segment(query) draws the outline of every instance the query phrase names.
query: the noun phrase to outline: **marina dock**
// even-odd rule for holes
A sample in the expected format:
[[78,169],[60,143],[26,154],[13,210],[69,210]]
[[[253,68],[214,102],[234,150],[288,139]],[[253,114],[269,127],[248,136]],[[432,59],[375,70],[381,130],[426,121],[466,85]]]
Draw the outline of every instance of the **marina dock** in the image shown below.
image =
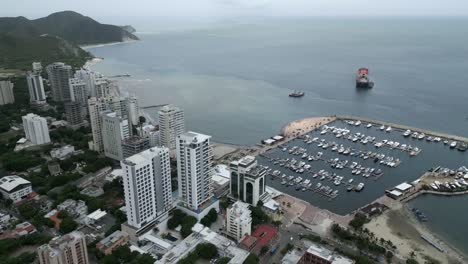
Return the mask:
[[428,135],[439,137],[449,140],[453,140],[468,143],[468,138],[460,136],[452,135],[449,134],[432,131],[431,130],[418,128],[405,125],[397,124],[383,121],[379,121],[367,118],[341,115],[336,117],[337,120],[348,120],[359,121],[368,123],[376,125],[381,125],[390,126],[401,132],[407,130],[409,130],[421,133]]

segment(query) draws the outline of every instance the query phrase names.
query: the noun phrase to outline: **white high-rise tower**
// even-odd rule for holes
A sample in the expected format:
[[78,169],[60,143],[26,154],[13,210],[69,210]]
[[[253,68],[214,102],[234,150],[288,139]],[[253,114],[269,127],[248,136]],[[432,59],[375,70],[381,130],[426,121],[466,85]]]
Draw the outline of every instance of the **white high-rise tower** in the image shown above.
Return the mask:
[[140,229],[166,216],[168,211],[172,208],[172,195],[169,150],[164,147],[154,147],[127,158],[121,161],[121,166],[123,170],[123,179],[128,225]]
[[181,134],[177,139],[177,163],[178,175],[179,197],[186,207],[194,211],[198,210],[201,205],[210,200],[213,196],[211,183],[212,171],[212,149],[210,143],[211,136],[201,134],[193,132],[189,132]]
[[35,114],[30,113],[22,117],[25,134],[26,138],[34,144],[38,145],[45,144],[50,142],[49,130],[48,128],[46,119]]
[[172,150],[176,148],[176,140],[178,136],[185,132],[185,124],[184,111],[181,109],[172,105],[169,105],[162,107],[158,113],[159,118],[160,138],[160,145],[167,147]]

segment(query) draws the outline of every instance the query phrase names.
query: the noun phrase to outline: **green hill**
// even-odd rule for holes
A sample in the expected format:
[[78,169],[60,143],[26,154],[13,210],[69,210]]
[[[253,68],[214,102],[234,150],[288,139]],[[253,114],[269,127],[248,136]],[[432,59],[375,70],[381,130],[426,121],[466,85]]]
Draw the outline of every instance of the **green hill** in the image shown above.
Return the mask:
[[24,17],[6,17],[0,18],[0,68],[30,69],[32,61],[42,61],[44,65],[56,61],[61,61],[78,67],[83,65],[85,61],[91,57],[91,54],[81,49],[78,45],[117,42],[129,40],[138,40],[137,37],[128,31],[118,26],[102,24],[90,18],[71,11],[65,11],[52,14],[46,17],[33,20],[30,20]]

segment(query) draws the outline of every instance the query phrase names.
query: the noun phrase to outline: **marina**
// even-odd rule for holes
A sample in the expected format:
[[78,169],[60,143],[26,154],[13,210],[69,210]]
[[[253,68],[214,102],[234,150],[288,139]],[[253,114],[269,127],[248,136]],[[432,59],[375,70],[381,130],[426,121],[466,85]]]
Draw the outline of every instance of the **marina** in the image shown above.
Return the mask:
[[[273,187],[335,213],[345,215],[372,202],[385,194],[386,190],[402,182],[411,182],[417,179],[426,171],[436,165],[443,167],[459,167],[466,164],[466,157],[463,150],[456,148],[466,143],[462,137],[448,136],[434,132],[371,120],[355,118],[336,117],[309,131],[294,132],[290,131],[293,135],[284,135],[286,140],[270,147],[259,155],[259,163],[268,168],[270,174],[268,184]],[[452,142],[456,142],[456,146],[451,148]],[[442,160],[439,155],[445,155]]]

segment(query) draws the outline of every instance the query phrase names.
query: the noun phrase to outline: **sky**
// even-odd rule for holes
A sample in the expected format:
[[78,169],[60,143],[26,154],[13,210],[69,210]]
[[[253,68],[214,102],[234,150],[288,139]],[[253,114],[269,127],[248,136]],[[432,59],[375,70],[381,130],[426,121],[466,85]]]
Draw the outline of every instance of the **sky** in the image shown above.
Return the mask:
[[426,15],[447,16],[468,16],[468,0],[81,0],[77,1],[63,0],[1,0],[0,16],[25,16],[29,18],[38,18],[54,12],[65,10],[73,10],[88,16],[101,18],[118,16],[123,17],[174,17],[178,18],[191,17],[211,18],[216,17],[253,16],[408,16],[415,15],[422,16]]

